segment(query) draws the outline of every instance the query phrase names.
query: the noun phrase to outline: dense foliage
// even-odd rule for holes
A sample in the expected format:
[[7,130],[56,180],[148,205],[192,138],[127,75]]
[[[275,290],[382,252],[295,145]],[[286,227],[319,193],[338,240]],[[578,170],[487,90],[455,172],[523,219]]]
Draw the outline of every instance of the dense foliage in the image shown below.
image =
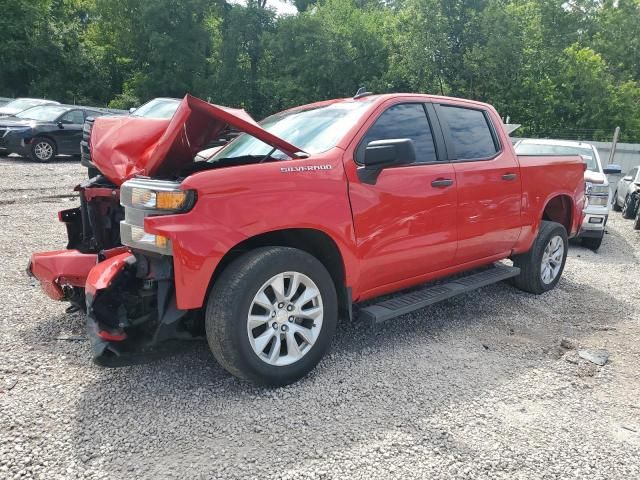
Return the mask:
[[0,0],[0,28],[5,42],[0,52],[0,95],[46,97],[68,102],[125,107],[137,105],[155,96],[183,96],[187,91],[221,105],[243,106],[258,118],[292,105],[341,96],[350,96],[362,85],[375,92],[414,91],[466,97],[493,103],[503,115],[524,126],[523,134],[598,139],[609,139],[615,126],[621,126],[623,140],[640,142],[640,0],[291,0],[300,13],[278,17],[267,0],[248,0],[242,4],[218,0]]

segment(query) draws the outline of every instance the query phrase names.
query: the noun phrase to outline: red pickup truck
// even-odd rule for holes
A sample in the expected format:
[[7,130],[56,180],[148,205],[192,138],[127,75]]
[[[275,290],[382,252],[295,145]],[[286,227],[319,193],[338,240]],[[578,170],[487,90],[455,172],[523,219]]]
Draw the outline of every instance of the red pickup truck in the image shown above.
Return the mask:
[[[282,385],[295,381],[313,369],[330,346],[338,318],[352,316],[352,305],[360,302],[359,317],[377,323],[470,290],[509,278],[520,289],[539,295],[555,287],[564,269],[569,237],[575,235],[581,223],[584,204],[584,163],[580,157],[516,156],[498,114],[490,105],[461,99],[413,94],[362,95],[298,107],[274,115],[257,124],[243,111],[216,106],[187,95],[170,120],[118,117],[96,119],[91,136],[92,161],[102,173],[78,186],[81,207],[59,212],[59,219],[66,224],[69,240],[66,250],[33,254],[28,269],[53,299],[67,300],[85,311],[97,363],[114,366],[170,338],[206,336],[216,360],[233,375],[263,384]],[[192,161],[197,150],[229,127],[245,133],[204,162]],[[376,302],[375,297],[401,291],[398,295]]]

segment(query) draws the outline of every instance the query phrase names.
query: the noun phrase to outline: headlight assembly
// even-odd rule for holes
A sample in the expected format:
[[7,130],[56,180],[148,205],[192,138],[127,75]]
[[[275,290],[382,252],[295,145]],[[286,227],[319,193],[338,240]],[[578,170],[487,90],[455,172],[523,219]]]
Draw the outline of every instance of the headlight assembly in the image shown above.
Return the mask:
[[179,183],[175,182],[162,181],[138,179],[134,179],[124,183],[121,189],[121,202],[123,206],[139,209],[158,211],[158,214],[165,213],[174,213],[185,212],[192,208],[195,201],[195,192],[190,190],[180,190]]
[[587,184],[587,195],[604,195],[608,196],[609,192],[609,186],[607,185],[599,185]]
[[196,199],[195,191],[180,189],[180,184],[176,182],[147,179],[134,179],[126,182],[121,186],[120,197],[121,204],[125,207],[125,219],[120,223],[121,242],[125,245],[143,250],[151,251],[166,255],[172,255],[172,245],[170,240],[163,236],[149,233],[144,230],[144,220],[148,217],[184,213],[192,208]]

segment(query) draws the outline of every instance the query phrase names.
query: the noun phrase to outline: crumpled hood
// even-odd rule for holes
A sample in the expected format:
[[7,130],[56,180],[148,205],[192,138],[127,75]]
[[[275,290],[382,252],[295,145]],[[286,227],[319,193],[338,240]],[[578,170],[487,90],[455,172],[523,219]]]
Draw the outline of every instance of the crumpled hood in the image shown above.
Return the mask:
[[118,185],[135,176],[171,176],[193,161],[194,156],[228,127],[247,133],[293,157],[302,150],[261,128],[244,110],[213,105],[190,95],[186,95],[171,119],[155,119],[132,116],[118,117],[97,117],[94,123],[90,136],[92,161],[107,178]]

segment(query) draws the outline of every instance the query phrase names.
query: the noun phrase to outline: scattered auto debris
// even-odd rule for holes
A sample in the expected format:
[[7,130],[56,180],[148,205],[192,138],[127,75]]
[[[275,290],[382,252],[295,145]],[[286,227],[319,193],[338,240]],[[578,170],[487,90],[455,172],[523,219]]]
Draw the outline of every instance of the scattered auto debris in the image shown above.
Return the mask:
[[57,336],[59,337],[54,337],[55,340],[62,341],[83,341],[87,340],[87,336]]
[[600,366],[604,366],[607,362],[609,358],[609,352],[603,349],[596,350],[579,350],[578,353],[579,357],[584,359],[590,362]]

